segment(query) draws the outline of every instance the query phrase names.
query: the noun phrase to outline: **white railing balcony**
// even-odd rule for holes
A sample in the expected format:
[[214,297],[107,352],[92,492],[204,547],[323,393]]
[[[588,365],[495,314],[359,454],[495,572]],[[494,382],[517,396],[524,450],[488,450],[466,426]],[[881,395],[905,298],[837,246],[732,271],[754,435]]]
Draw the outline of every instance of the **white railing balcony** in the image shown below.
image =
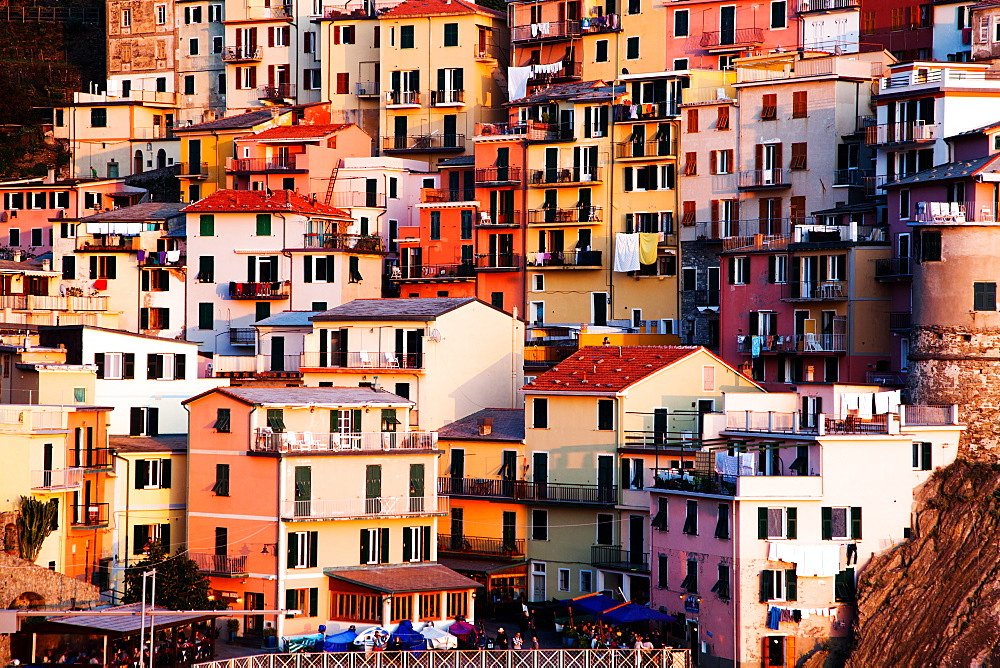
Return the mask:
[[939,126],[935,124],[927,124],[923,121],[906,121],[865,127],[866,135],[866,144],[873,145],[919,143],[934,142],[939,136]]
[[301,356],[297,354],[293,354],[278,356],[260,354],[254,355],[214,356],[213,361],[213,376],[218,377],[233,375],[251,375],[273,373],[291,373],[299,371]]
[[268,428],[258,428],[254,439],[251,443],[251,450],[259,452],[292,453],[329,452],[355,453],[359,454],[401,451],[418,451],[435,450],[437,446],[437,432],[424,431],[368,432],[317,433],[305,431],[274,432]]
[[34,406],[7,406],[0,409],[0,431],[12,431],[21,432],[45,429],[66,429],[66,412],[59,410],[48,410],[44,407]]
[[915,221],[923,223],[945,223],[986,222],[990,223],[997,222],[993,205],[988,202],[977,203],[973,202],[916,202]]
[[434,495],[421,497],[387,497],[344,499],[285,500],[282,505],[282,519],[343,519],[409,517],[441,514],[449,511],[448,498]]
[[64,468],[66,469],[44,470],[31,470],[31,488],[38,490],[70,490],[80,488],[83,480],[84,468]]
[[0,295],[0,308],[9,308],[17,310],[42,311],[107,311],[107,296],[86,297],[82,296],[42,295]]

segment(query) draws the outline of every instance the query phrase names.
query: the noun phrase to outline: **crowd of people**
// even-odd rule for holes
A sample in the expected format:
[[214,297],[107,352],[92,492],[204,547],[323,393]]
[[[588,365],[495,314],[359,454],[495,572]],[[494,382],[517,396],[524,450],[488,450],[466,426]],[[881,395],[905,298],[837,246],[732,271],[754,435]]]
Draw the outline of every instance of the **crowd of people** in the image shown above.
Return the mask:
[[[37,663],[44,664],[108,665],[118,668],[139,668],[140,664],[161,668],[168,668],[172,666],[186,666],[194,663],[211,660],[213,656],[210,625],[202,624],[193,628],[179,629],[175,638],[162,630],[158,632],[151,653],[149,640],[143,643],[141,657],[139,637],[131,636],[109,640],[107,654],[105,658],[103,645],[83,636],[63,636],[62,641],[49,647],[36,648]],[[39,644],[44,645],[46,640],[54,639],[59,636],[41,636]]]
[[647,650],[671,648],[657,633],[642,633],[623,628],[588,622],[564,628],[564,635],[571,638],[575,638],[577,642],[576,646],[585,649],[640,649]]

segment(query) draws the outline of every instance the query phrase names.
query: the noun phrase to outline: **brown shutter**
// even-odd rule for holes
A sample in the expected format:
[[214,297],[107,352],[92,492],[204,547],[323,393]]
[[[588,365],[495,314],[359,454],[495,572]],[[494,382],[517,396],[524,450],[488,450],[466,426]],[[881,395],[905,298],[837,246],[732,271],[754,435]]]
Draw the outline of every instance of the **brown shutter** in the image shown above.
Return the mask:
[[761,170],[763,163],[763,144],[756,144],[755,149],[755,170]]
[[267,32],[268,30],[268,47],[275,47],[274,34],[274,27],[268,27]]
[[717,114],[718,112],[717,123],[717,130],[729,130],[729,106],[723,105],[718,107]]
[[783,149],[781,143],[777,143],[775,146],[775,169],[781,169],[783,166]]
[[248,69],[250,70],[249,79],[249,88],[253,89],[257,87],[257,66],[252,66]]
[[729,167],[729,171],[732,172],[735,170],[734,153],[734,149],[726,149],[725,151],[727,155],[727,163]]
[[275,65],[268,65],[267,69],[268,87],[275,87]]
[[373,36],[373,48],[380,48],[380,26],[375,26]]
[[337,45],[341,44],[341,36],[340,34],[341,30],[340,26],[333,26],[333,45]]
[[716,239],[719,238],[719,212],[720,206],[718,200],[712,200],[711,203],[710,215],[711,219],[711,233],[710,238]]
[[337,73],[336,78],[336,94],[349,94],[349,73]]
[[689,109],[687,116],[688,123],[687,132],[692,133],[696,133],[699,131],[698,126],[699,122],[697,109]]
[[718,168],[717,151],[713,150],[709,152],[710,160],[710,174],[718,174]]
[[696,221],[696,201],[682,201],[682,225],[693,225]]

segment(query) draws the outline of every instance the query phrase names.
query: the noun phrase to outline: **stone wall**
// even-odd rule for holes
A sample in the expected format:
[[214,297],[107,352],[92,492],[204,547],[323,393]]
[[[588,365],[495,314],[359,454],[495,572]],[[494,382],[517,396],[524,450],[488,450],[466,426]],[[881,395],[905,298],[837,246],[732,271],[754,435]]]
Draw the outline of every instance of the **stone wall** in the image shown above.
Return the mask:
[[719,346],[718,341],[712,341],[710,336],[711,328],[710,322],[718,323],[719,317],[718,309],[699,307],[708,288],[708,267],[721,267],[718,253],[720,246],[719,242],[689,241],[682,243],[680,265],[678,269],[680,281],[683,281],[683,268],[697,268],[697,283],[695,292],[680,290],[680,315],[676,331],[684,344],[701,345],[717,351]]

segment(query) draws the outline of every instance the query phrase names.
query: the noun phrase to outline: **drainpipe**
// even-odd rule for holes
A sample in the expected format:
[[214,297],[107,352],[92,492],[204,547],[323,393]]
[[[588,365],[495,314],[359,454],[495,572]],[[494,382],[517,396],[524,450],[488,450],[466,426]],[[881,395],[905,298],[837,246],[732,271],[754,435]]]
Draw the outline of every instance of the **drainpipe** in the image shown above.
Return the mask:
[[[129,549],[129,527],[130,505],[131,476],[130,469],[130,460],[118,454],[116,450],[111,450],[112,457],[123,461],[126,467],[125,486],[125,510],[124,543],[124,567],[128,569]],[[169,545],[167,548],[169,554]]]
[[[277,516],[276,527],[277,531],[276,554],[276,571],[277,577],[275,606],[277,607],[284,600],[286,583],[286,569],[287,565],[284,556],[287,551],[286,531],[281,519],[282,507],[286,495],[287,459],[279,453],[278,486],[276,503],[277,507]],[[275,625],[278,639],[284,636],[285,615],[278,614]],[[255,407],[248,417],[248,421],[256,409]]]

